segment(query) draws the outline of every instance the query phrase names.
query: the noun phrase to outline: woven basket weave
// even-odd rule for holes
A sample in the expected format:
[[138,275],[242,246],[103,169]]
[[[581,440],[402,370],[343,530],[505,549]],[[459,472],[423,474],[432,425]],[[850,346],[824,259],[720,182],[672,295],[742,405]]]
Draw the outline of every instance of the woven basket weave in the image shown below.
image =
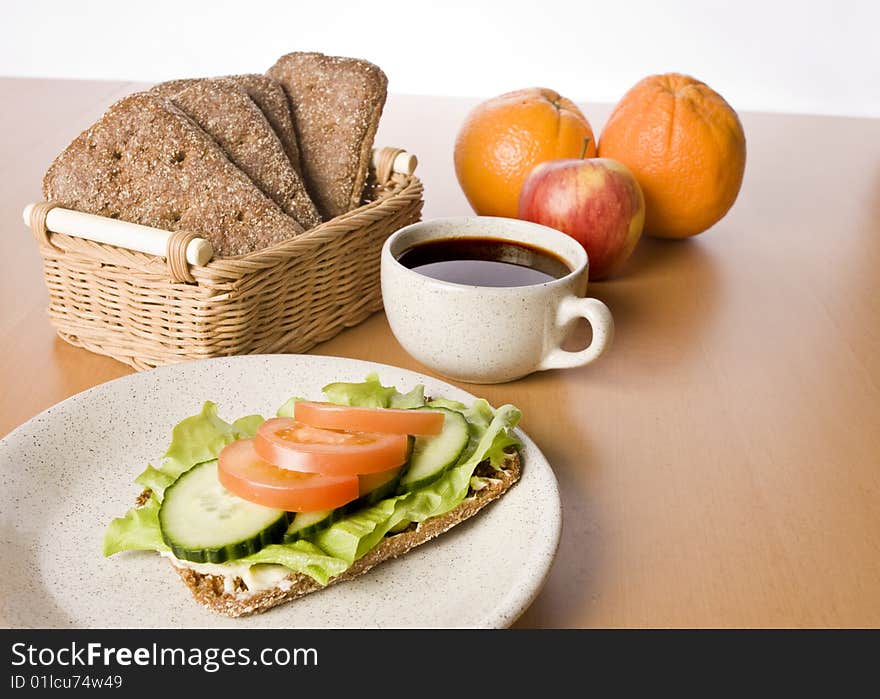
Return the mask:
[[395,149],[382,149],[376,171],[371,171],[368,202],[297,237],[245,256],[214,259],[204,266],[188,266],[184,258],[187,234],[176,235],[167,259],[45,230],[46,207],[36,207],[30,223],[40,249],[49,296],[48,314],[60,337],[72,344],[114,358],[141,370],[184,360],[253,353],[302,352],[360,322],[382,307],[379,277],[380,252],[385,239],[397,229],[420,219],[423,189],[417,177],[391,172]]

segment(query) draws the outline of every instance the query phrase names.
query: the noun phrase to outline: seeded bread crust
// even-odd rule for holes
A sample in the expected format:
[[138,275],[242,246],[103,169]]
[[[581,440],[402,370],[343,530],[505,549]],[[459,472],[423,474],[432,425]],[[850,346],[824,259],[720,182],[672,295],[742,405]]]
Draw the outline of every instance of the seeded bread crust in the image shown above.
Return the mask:
[[221,146],[231,161],[237,166],[268,196],[285,212],[307,230],[319,224],[320,216],[306,191],[302,179],[291,163],[280,140],[263,113],[242,87],[232,79],[210,79],[180,80],[155,85],[151,91],[168,98]]
[[[403,555],[414,548],[431,540],[474,515],[508,491],[520,479],[522,467],[519,455],[513,452],[509,457],[502,470],[488,474],[493,480],[484,488],[475,492],[457,507],[446,514],[431,518],[401,533],[388,537],[342,574],[330,580],[327,586],[349,580],[364,574],[380,563]],[[236,578],[237,593],[225,593],[223,577],[199,573],[187,568],[179,568],[171,564],[192,593],[196,601],[212,611],[231,617],[238,617],[260,613],[324,588],[309,576],[292,572],[285,580],[291,585],[286,589],[277,586],[248,595],[246,587],[240,578]]]
[[304,230],[294,219],[288,216],[251,181],[248,176],[232,163],[219,145],[169,100],[154,93],[140,92],[127,96],[110,107],[99,120],[76,138],[51,164],[43,180],[44,197],[64,207],[172,231],[185,230],[203,235],[212,243],[216,256],[242,255],[299,235]]
[[306,186],[322,217],[327,220],[359,206],[364,192],[374,139],[386,98],[387,78],[381,69],[369,62],[357,59],[296,52],[282,56],[266,74],[280,83],[288,95],[299,146],[302,171]]

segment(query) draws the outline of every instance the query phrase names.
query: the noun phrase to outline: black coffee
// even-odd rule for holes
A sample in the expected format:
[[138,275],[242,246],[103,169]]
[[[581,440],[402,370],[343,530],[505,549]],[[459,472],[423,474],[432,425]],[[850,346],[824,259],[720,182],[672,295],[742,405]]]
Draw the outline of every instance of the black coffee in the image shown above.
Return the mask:
[[448,282],[474,286],[495,287],[511,287],[536,285],[564,277],[572,271],[566,263],[554,253],[536,246],[492,238],[451,238],[422,243],[406,250],[397,260],[404,266],[429,277]]

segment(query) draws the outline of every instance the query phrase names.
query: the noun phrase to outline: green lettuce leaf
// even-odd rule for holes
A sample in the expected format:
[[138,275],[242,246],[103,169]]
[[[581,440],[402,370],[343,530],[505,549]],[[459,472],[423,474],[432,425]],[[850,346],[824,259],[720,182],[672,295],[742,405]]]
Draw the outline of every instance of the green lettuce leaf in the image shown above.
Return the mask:
[[499,467],[505,459],[510,447],[521,448],[522,444],[521,440],[509,429],[518,424],[522,416],[521,410],[510,404],[500,407],[496,413],[477,447],[476,452],[479,456],[480,461],[487,459],[491,462],[493,466]]
[[260,424],[264,421],[260,415],[253,415],[242,418],[230,424],[218,417],[216,404],[209,401],[204,403],[202,410],[199,414],[186,418],[173,428],[171,444],[165,454],[165,459],[158,469],[174,479],[195,465],[217,458],[221,450],[231,442],[244,438],[252,438]]
[[425,404],[429,407],[433,407],[444,408],[464,413],[468,409],[465,404],[458,401],[442,398],[433,399]]
[[322,389],[328,401],[342,405],[379,408],[416,408],[424,405],[424,386],[418,385],[407,394],[402,394],[394,387],[388,387],[382,386],[376,373],[370,373],[362,383],[351,383],[339,382],[328,384]]
[[328,555],[314,544],[303,539],[290,544],[270,545],[265,547],[258,552],[234,562],[238,564],[244,563],[263,564],[268,563],[282,565],[296,572],[308,575],[322,585],[326,585],[331,578],[344,572],[350,565],[345,561]]
[[417,384],[410,392],[403,394],[397,392],[391,396],[390,403],[388,407],[398,409],[411,409],[421,407],[425,405],[424,387],[422,384]]
[[169,549],[163,541],[159,525],[158,514],[160,503],[158,497],[152,496],[143,506],[130,509],[125,516],[112,520],[105,534],[103,544],[103,556],[109,556],[124,550],[144,550],[165,551]]
[[296,402],[306,400],[305,398],[297,397],[292,397],[281,406],[275,415],[280,418],[283,417],[292,418],[294,415]]
[[401,498],[399,496],[384,500],[371,507],[353,513],[315,535],[314,541],[324,551],[350,565],[378,544],[390,527],[389,523],[393,517],[396,506]]
[[315,535],[314,542],[324,551],[351,564],[372,549],[391,530],[405,523],[420,522],[432,517],[444,514],[458,506],[467,495],[471,478],[478,464],[487,459],[501,463],[503,450],[519,444],[519,440],[509,432],[519,421],[521,414],[515,406],[505,405],[495,411],[491,420],[485,428],[474,428],[478,431],[473,449],[469,447],[460,461],[435,482],[422,489],[384,500],[371,507],[357,512],[342,519]]
[[258,428],[265,420],[262,416],[255,414],[236,419],[232,424],[232,430],[236,440],[241,439],[253,438],[256,434]]
[[470,408],[461,411],[464,415],[471,427],[472,435],[474,432],[474,427],[478,429],[477,435],[482,436],[483,432],[488,428],[495,415],[491,405],[484,399],[477,399]]
[[175,478],[168,474],[155,468],[148,464],[147,468],[136,478],[134,482],[142,487],[150,489],[157,499],[161,502],[165,489],[174,482]]

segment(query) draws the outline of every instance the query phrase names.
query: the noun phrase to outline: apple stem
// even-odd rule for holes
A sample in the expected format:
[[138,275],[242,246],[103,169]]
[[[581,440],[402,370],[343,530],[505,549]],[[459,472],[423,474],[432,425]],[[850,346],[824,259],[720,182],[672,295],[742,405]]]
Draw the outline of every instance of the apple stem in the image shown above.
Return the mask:
[[582,151],[580,157],[580,159],[585,159],[586,152],[590,141],[590,137],[585,137],[583,141],[583,146]]

